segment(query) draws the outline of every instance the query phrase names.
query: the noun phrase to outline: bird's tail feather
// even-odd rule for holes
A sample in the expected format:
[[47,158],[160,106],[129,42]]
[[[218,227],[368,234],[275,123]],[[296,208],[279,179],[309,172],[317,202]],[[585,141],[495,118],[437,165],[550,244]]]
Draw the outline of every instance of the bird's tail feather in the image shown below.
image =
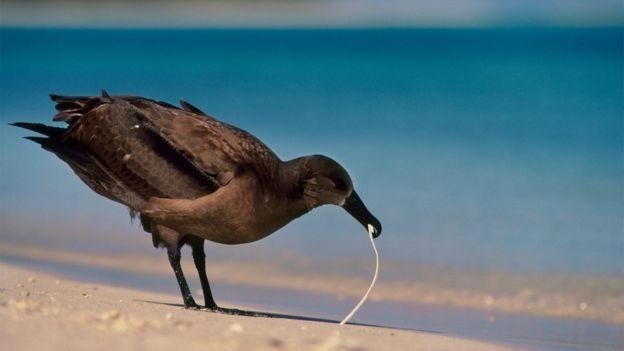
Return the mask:
[[44,124],[38,123],[20,122],[10,123],[11,125],[33,131],[40,134],[53,138],[60,138],[65,132],[67,128],[62,128],[50,126]]
[[70,166],[70,167],[81,179],[86,184],[95,192],[105,197],[134,209],[142,207],[144,202],[143,198],[129,189],[110,172],[101,163],[97,158],[87,150],[79,145],[72,143],[63,142],[61,137],[66,129],[62,128],[52,127],[36,123],[30,123],[18,122],[11,124],[16,126],[37,132],[47,136],[27,136],[25,138],[41,145],[42,148],[54,154]]

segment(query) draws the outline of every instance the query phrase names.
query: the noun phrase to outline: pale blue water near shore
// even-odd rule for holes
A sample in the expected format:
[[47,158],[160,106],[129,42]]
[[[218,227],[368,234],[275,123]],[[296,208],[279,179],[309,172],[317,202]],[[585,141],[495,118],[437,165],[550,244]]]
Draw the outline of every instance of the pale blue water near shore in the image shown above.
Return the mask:
[[[465,268],[541,272],[624,274],[624,50],[622,29],[347,30],[64,30],[0,29],[0,122],[23,120],[48,122],[55,111],[46,94],[98,94],[103,87],[113,94],[137,94],[173,102],[182,97],[217,117],[255,133],[284,159],[312,153],[328,154],[340,161],[351,173],[363,199],[384,224],[384,234],[378,242],[385,257],[409,262]],[[1,167],[0,206],[4,223],[18,215],[33,221],[40,217],[71,218],[70,210],[86,217],[101,217],[101,223],[88,223],[93,227],[107,226],[129,231],[122,210],[91,194],[58,160],[18,137],[28,134],[5,125],[0,128]],[[283,248],[321,257],[369,255],[363,229],[338,208],[323,208],[297,221],[258,246]],[[23,233],[9,233],[5,226],[4,238]]]

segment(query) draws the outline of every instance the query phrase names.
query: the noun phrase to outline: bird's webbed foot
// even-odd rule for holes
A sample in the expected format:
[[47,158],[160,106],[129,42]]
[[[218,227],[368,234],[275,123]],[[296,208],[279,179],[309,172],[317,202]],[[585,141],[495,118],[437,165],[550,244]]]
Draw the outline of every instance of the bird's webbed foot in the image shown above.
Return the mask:
[[226,308],[215,305],[207,307],[205,309],[211,312],[226,314],[229,315],[236,315],[252,317],[258,317],[271,318],[272,315],[265,313],[253,311],[248,311],[236,309]]

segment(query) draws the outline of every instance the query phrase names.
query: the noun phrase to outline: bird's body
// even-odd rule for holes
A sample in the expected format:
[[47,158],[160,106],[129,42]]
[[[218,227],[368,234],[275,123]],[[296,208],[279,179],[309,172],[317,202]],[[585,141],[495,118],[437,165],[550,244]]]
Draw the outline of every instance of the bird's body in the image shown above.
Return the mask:
[[179,266],[180,246],[186,243],[193,247],[193,256],[201,278],[207,307],[216,309],[203,266],[203,240],[229,244],[247,243],[261,239],[314,208],[327,203],[343,206],[364,225],[371,224],[380,232],[380,224],[365,208],[353,190],[351,181],[345,170],[333,160],[323,156],[311,156],[283,162],[263,143],[251,134],[207,115],[190,104],[181,101],[182,108],[140,97],[120,96],[112,97],[105,93],[100,97],[70,97],[51,95],[59,110],[54,119],[68,123],[68,129],[29,123],[15,123],[15,125],[41,133],[48,137],[29,137],[66,162],[85,184],[100,195],[127,206],[133,214],[139,214],[144,229],[153,235],[153,245],[167,248],[186,306],[195,306]]

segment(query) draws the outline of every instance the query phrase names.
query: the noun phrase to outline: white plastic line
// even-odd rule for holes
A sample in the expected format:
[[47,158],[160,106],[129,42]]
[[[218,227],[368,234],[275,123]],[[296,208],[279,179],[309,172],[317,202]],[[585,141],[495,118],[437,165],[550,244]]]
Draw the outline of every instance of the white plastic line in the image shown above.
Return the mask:
[[347,323],[360,308],[367,299],[370,293],[376,282],[378,276],[379,266],[379,256],[378,251],[375,245],[373,235],[374,229],[370,223],[368,226],[369,237],[375,254],[376,265],[374,275],[371,283],[368,289],[365,294],[362,298],[349,314],[338,324],[343,325]]

